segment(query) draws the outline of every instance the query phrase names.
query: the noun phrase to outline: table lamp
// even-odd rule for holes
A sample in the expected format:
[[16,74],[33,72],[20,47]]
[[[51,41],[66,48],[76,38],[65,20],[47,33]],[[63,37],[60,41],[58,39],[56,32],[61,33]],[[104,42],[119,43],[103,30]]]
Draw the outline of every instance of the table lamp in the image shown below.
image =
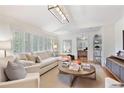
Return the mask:
[[9,40],[5,41],[0,41],[0,50],[4,50],[4,57],[6,57],[6,51],[11,49],[11,41]]

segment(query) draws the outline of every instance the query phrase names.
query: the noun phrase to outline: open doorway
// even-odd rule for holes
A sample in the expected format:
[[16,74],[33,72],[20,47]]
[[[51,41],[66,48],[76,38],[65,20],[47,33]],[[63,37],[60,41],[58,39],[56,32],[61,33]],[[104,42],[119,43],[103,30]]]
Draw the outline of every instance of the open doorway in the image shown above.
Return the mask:
[[87,62],[88,56],[88,42],[86,37],[82,37],[84,38],[80,37],[80,39],[78,36],[77,41],[77,55],[78,59],[79,59],[83,62]]

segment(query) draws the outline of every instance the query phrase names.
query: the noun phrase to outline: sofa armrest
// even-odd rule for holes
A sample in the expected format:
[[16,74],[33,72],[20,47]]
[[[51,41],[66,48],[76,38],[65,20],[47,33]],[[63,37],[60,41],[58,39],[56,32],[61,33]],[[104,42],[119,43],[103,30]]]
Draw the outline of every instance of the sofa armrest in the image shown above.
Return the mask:
[[30,66],[25,67],[26,71],[29,73],[35,73],[40,71],[40,65],[41,67],[40,63],[37,63],[37,64]]
[[40,77],[39,73],[28,73],[26,77],[23,79],[11,81],[4,82],[0,82],[0,87],[3,88],[36,88],[40,87]]
[[124,83],[122,83],[109,77],[106,77],[105,80],[105,88],[124,88]]

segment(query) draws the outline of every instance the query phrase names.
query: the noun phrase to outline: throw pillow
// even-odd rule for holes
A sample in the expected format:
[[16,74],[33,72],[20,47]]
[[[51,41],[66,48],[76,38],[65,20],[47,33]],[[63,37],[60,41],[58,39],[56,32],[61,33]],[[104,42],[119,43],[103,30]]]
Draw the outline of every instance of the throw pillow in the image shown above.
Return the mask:
[[124,57],[124,51],[121,51],[120,55],[118,56]]
[[17,62],[11,62],[9,61],[6,68],[5,67],[5,72],[9,80],[15,80],[22,79],[26,77],[27,73],[23,65]]
[[18,54],[17,57],[19,60],[27,60],[27,58],[25,54]]
[[31,54],[26,54],[27,60],[34,61],[35,63],[35,57]]
[[40,56],[37,56],[35,57],[36,63],[41,63],[42,62],[42,58],[41,60]]

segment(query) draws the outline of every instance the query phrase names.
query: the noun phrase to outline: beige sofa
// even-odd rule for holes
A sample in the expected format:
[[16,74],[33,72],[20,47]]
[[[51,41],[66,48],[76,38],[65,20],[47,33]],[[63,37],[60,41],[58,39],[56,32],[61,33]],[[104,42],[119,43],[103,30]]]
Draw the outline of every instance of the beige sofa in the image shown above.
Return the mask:
[[[6,87],[12,88],[10,87],[19,88],[36,88],[40,87],[40,75],[44,74],[45,73],[58,65],[58,61],[60,60],[60,57],[52,57],[52,53],[50,52],[37,52],[33,53],[23,53],[9,57],[4,58],[0,59],[0,87],[3,87],[1,88],[5,87],[8,88]],[[32,62],[34,64],[30,65],[28,64],[29,65],[25,66],[25,68],[28,74],[27,75],[24,79],[17,80],[11,81],[7,81],[7,78],[4,72],[4,68],[7,66],[8,60],[11,61],[13,61],[15,58],[16,56],[19,60],[20,61],[24,60],[22,61],[26,63],[27,65],[28,62]],[[34,57],[39,56],[41,58],[41,62],[39,63],[35,63],[35,61],[32,57],[30,60],[26,57],[27,54],[32,56],[36,56]]]
[[8,80],[4,71],[4,68],[6,68],[8,61],[9,60],[10,61],[14,60],[13,59],[12,55],[11,57],[1,58],[0,61],[0,88],[36,88],[40,87],[40,79],[39,75],[40,77],[39,73],[28,73],[26,77],[23,79],[11,81],[8,81]]
[[26,66],[25,69],[28,70],[26,71],[30,73],[39,72],[40,74],[41,75],[50,70],[58,65],[58,63],[59,57],[52,57],[52,53],[50,52],[36,52],[31,54],[34,56],[39,56],[41,58],[41,62],[39,63],[35,63],[35,64],[30,66]]

